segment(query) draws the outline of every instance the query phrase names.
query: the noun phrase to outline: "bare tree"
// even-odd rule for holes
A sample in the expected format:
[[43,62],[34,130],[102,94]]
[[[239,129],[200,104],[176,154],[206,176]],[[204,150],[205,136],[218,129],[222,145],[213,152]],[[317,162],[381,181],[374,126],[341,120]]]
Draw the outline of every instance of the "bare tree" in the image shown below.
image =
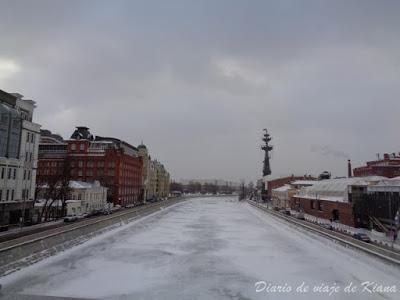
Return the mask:
[[[36,191],[37,197],[43,199],[44,201],[41,212],[38,218],[39,222],[43,221],[48,221],[51,217],[54,212],[54,209],[56,209],[55,218],[63,217],[65,213],[66,209],[66,202],[70,193],[70,188],[69,183],[71,179],[71,167],[70,160],[67,158],[63,160],[61,167],[53,169],[50,169],[48,174],[44,175],[38,176],[37,189]],[[61,201],[61,213],[59,213],[59,210],[55,203],[58,204],[58,201]]]

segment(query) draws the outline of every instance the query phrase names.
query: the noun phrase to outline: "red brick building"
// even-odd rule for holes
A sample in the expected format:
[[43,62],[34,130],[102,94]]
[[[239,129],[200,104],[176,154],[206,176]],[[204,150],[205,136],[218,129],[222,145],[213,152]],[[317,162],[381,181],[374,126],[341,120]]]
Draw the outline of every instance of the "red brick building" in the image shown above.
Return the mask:
[[107,201],[124,206],[136,204],[143,200],[142,174],[143,170],[143,164],[142,159],[138,156],[138,152],[137,148],[125,142],[115,138],[92,136],[87,127],[78,127],[69,140],[64,141],[57,139],[52,139],[47,135],[42,135],[42,141],[39,146],[38,176],[38,184],[47,182],[57,176],[67,176],[72,180],[76,180],[90,182],[97,180],[104,186],[108,187],[108,192]]
[[355,225],[353,213],[353,204],[346,202],[333,201],[318,199],[310,199],[294,196],[291,200],[291,209],[304,212],[304,213],[320,218],[332,221],[337,221],[343,224],[348,225],[354,227]]
[[391,154],[385,153],[382,159],[367,162],[365,166],[354,168],[353,171],[354,176],[358,177],[371,176],[375,175],[380,176],[389,177],[387,178],[392,178],[400,176],[400,155],[397,155],[394,153]]
[[352,193],[354,186],[367,186],[380,181],[384,177],[374,176],[362,178],[353,177],[315,181],[317,182],[312,186],[301,189],[290,201],[290,206],[292,210],[303,212],[315,217],[338,222],[349,226],[356,227],[358,226],[353,210],[354,204]]

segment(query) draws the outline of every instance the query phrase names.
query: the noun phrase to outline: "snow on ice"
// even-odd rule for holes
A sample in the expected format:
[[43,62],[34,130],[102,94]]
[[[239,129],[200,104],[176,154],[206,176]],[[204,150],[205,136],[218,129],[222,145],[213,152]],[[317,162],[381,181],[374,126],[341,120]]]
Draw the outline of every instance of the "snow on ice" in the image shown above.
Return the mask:
[[4,285],[3,292],[6,296],[16,294],[97,299],[320,299],[400,299],[400,270],[355,250],[347,249],[323,238],[297,229],[244,203],[240,203],[230,198],[215,197],[189,200],[100,236],[71,250],[29,267],[0,280]]

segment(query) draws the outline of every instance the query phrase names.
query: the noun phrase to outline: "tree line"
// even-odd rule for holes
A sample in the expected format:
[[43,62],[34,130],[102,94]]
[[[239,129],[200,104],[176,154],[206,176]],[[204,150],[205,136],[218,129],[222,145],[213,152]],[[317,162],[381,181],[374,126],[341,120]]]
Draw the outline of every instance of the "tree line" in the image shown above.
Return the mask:
[[220,185],[212,183],[202,183],[195,181],[191,181],[190,183],[184,184],[177,182],[171,182],[170,187],[170,191],[173,192],[190,193],[194,194],[198,193],[203,194],[232,194],[238,191],[236,187],[226,184],[224,185]]

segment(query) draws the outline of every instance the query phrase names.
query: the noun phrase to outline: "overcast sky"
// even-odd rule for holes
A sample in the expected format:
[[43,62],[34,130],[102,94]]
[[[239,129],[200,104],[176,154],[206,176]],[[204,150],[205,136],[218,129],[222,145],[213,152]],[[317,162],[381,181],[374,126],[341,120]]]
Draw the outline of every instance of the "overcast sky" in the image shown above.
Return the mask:
[[0,88],[8,92],[18,92],[38,103],[34,119],[45,128],[69,137],[76,125],[87,125],[93,134],[115,136],[137,146],[143,139],[152,156],[163,162],[174,179],[193,178],[210,178],[254,180],[261,177],[263,155],[260,149],[262,128],[268,128],[273,138],[272,177],[294,174],[316,174],[329,169],[335,176],[346,175],[347,157],[357,166],[376,157],[376,153],[400,151],[399,127],[400,123],[400,1],[297,1],[217,1],[115,1],[36,1],[0,0]]

